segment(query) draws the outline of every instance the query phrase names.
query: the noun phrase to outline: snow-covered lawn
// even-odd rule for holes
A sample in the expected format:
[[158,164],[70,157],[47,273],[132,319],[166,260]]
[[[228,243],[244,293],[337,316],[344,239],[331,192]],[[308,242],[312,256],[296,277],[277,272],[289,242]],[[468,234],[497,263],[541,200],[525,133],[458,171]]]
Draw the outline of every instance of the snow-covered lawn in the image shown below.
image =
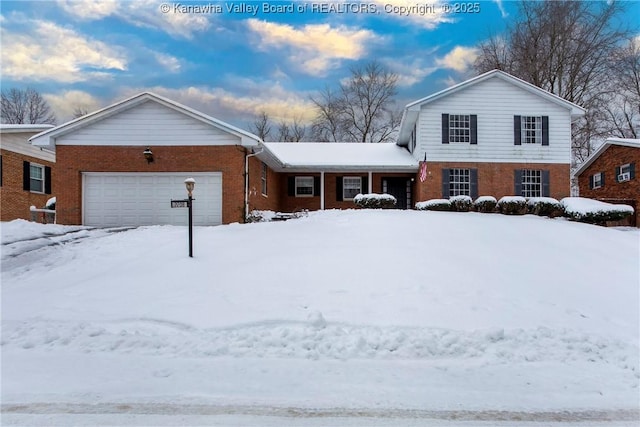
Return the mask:
[[[595,420],[614,418],[633,422],[638,416],[639,389],[640,235],[636,230],[609,229],[557,219],[491,214],[384,210],[325,211],[290,221],[194,229],[194,258],[188,258],[186,227],[146,227],[120,232],[46,226],[39,232],[19,221],[2,224],[2,402],[7,422],[20,411],[47,412],[47,405],[62,405],[51,412],[73,412],[68,405],[110,405],[116,414],[136,405],[197,405],[229,409],[227,413],[280,415],[294,411],[326,411],[325,415],[359,413],[376,417],[385,414],[454,414],[450,418],[465,419],[456,411],[595,414]],[[68,230],[82,235],[34,247],[37,237]]]

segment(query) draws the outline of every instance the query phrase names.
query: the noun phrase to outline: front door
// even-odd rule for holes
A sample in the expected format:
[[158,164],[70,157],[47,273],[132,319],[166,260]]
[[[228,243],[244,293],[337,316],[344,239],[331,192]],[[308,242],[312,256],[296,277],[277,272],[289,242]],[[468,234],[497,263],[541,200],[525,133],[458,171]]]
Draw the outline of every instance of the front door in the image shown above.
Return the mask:
[[393,196],[397,199],[396,208],[401,209],[409,209],[412,205],[412,187],[410,178],[382,178],[382,192]]

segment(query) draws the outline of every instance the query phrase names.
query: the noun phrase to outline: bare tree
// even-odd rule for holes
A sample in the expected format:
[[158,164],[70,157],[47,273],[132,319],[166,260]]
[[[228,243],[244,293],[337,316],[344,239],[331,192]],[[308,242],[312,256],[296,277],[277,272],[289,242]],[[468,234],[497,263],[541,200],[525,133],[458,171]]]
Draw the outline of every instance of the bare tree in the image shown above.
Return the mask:
[[574,159],[579,163],[591,154],[594,141],[603,138],[606,127],[602,125],[603,116],[599,113],[607,101],[608,82],[611,71],[611,57],[629,33],[616,24],[617,17],[624,12],[626,6],[617,1],[603,2],[549,1],[532,2],[522,0],[520,4],[518,17],[502,36],[494,36],[480,45],[480,54],[475,64],[476,71],[483,72],[498,68],[587,109],[590,113],[574,125],[575,132],[572,144]]
[[621,46],[612,59],[611,64],[613,71],[610,81],[610,96],[604,110],[606,115],[605,119],[609,125],[608,130],[612,136],[624,138],[638,138],[640,134],[640,40],[632,38],[625,45]]
[[250,131],[257,135],[265,142],[268,138],[272,128],[271,121],[266,111],[262,111],[254,120],[254,122],[250,126]]
[[88,114],[89,112],[87,107],[83,105],[84,106],[78,106],[74,108],[73,115],[74,118],[79,118]]
[[351,68],[351,76],[344,82],[340,84],[338,91],[334,92],[327,88],[319,97],[310,99],[316,105],[317,115],[313,127],[314,136],[320,141],[371,142],[391,142],[399,125],[400,113],[395,108],[394,97],[397,93],[397,86],[398,76],[374,61],[360,67]]
[[285,142],[300,142],[304,137],[306,133],[306,126],[302,122],[300,118],[295,118],[290,121],[283,119],[279,122],[278,127],[278,141]]
[[2,123],[19,124],[55,124],[56,120],[48,104],[40,94],[33,88],[22,89],[11,88],[13,89],[3,90],[1,96],[1,117]]

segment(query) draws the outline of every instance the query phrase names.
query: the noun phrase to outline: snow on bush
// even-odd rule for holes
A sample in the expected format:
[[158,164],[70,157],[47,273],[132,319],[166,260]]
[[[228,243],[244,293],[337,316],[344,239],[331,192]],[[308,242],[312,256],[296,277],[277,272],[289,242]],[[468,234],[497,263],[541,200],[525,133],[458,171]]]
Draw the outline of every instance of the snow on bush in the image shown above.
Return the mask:
[[527,211],[528,213],[540,216],[557,217],[563,215],[564,211],[562,204],[557,200],[553,198],[547,197],[533,197],[527,200]]
[[391,195],[387,194],[382,194],[371,193],[367,194],[357,194],[353,200],[356,205],[361,208],[380,209],[391,208],[395,207],[397,201],[395,197]]
[[498,201],[497,206],[498,211],[504,214],[509,215],[525,215],[527,207],[527,202],[525,198],[521,196],[504,196]]
[[445,211],[451,211],[451,204],[450,200],[446,199],[432,199],[427,201],[417,202],[415,206],[417,210]]
[[475,200],[474,205],[476,211],[484,213],[489,213],[494,212],[495,208],[496,208],[497,202],[496,198],[492,196],[480,196]]
[[608,221],[619,221],[633,214],[634,210],[631,206],[619,204],[612,204],[586,198],[578,197],[566,197],[560,201],[568,217],[578,221],[594,224],[603,225]]
[[459,195],[457,196],[453,196],[449,198],[452,210],[458,212],[468,212],[473,205],[473,201],[471,197],[464,195]]

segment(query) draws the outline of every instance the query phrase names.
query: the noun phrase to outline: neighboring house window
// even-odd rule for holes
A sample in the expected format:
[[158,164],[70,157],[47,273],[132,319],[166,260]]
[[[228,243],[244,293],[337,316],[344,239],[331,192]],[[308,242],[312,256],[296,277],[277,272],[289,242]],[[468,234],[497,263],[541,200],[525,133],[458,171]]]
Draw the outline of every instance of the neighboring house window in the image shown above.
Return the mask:
[[23,163],[23,190],[39,193],[51,194],[51,167],[25,161]]
[[449,176],[449,196],[465,195],[469,196],[471,195],[470,174],[470,169],[450,169]]
[[590,187],[591,189],[595,189],[600,188],[604,186],[604,174],[605,173],[602,172],[595,174],[590,177]]
[[442,144],[457,143],[464,143],[477,144],[477,115],[459,114],[442,114]]
[[447,198],[459,195],[468,195],[474,199],[478,197],[478,176],[477,169],[471,169],[453,168],[451,169],[442,169],[442,197]]
[[521,139],[522,143],[529,144],[542,144],[542,116],[521,116]]
[[629,163],[616,168],[617,182],[624,182],[629,181],[635,178],[635,163]]
[[295,177],[295,196],[297,197],[314,196],[314,177]]
[[343,177],[343,200],[351,200],[358,194],[362,193],[362,182],[361,177]]
[[261,164],[261,190],[262,194],[266,196],[267,194],[267,178],[268,170],[267,166],[263,161]]
[[514,117],[514,145],[531,144],[540,144],[543,146],[549,146],[549,123],[548,116],[518,116],[520,115]]

